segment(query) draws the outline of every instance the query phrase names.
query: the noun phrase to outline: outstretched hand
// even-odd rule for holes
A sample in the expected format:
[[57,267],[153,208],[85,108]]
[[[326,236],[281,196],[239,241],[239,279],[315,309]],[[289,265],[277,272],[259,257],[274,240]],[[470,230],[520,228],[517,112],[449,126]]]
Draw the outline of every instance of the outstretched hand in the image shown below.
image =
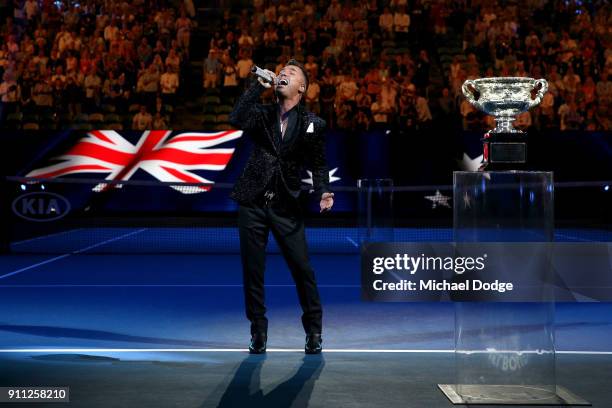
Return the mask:
[[320,205],[320,213],[327,211],[328,211],[332,208],[334,201],[333,202],[334,193],[326,192],[327,193],[323,193],[321,198]]

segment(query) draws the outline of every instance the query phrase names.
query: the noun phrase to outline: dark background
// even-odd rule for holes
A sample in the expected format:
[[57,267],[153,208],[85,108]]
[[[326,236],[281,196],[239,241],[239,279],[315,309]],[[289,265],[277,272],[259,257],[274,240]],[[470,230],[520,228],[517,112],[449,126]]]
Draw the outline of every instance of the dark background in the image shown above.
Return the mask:
[[[383,128],[366,132],[350,132],[331,130],[327,133],[327,157],[330,170],[336,168],[335,176],[341,178],[330,185],[336,191],[335,210],[331,215],[337,217],[349,216],[357,210],[356,180],[360,178],[392,178],[396,186],[423,186],[422,191],[395,193],[394,204],[397,215],[417,222],[424,220],[448,222],[452,216],[450,208],[439,206],[432,208],[432,203],[424,197],[434,194],[436,189],[450,197],[453,171],[461,170],[460,159],[464,153],[475,159],[482,151],[479,132],[456,132],[449,134],[434,131],[401,133]],[[553,171],[556,188],[556,220],[590,220],[594,223],[609,223],[610,193],[603,188],[612,178],[612,134],[608,132],[564,132],[542,133],[531,132],[528,137],[529,169]],[[234,211],[237,205],[228,198],[229,189],[242,170],[252,146],[247,133],[241,139],[229,142],[219,147],[236,147],[235,152],[226,170],[199,174],[220,184],[207,193],[185,195],[162,185],[153,188],[123,189],[104,201],[105,209],[121,212],[194,213],[201,217],[207,215],[221,217]],[[82,131],[7,131],[3,135],[5,149],[4,174],[10,176],[23,176],[33,169],[47,165],[85,135]],[[68,185],[73,194],[89,195],[91,185]],[[130,180],[156,181],[153,177],[143,171],[137,171]],[[135,144],[142,133],[135,131],[123,131],[121,135]],[[66,176],[72,178],[102,179],[105,175],[92,173]],[[567,182],[590,182],[568,187]],[[316,200],[311,200],[312,210],[316,209]],[[19,188],[16,183],[9,190]]]

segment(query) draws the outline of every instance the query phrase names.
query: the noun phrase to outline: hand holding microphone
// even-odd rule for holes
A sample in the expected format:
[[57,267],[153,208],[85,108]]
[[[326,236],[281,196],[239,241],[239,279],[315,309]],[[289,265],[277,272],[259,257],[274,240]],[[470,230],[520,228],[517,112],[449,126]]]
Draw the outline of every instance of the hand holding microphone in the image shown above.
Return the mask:
[[288,80],[284,78],[279,81],[275,73],[267,69],[262,69],[255,65],[251,69],[251,73],[257,77],[257,79],[264,87],[269,88],[273,85],[288,85]]

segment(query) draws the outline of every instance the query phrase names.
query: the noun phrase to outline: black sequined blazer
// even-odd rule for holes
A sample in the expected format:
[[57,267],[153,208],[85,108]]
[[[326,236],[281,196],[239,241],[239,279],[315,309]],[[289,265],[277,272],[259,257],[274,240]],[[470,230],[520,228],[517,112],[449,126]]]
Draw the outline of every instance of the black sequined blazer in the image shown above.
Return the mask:
[[323,193],[329,191],[329,173],[325,156],[325,135],[326,122],[299,104],[297,123],[298,130],[290,140],[284,141],[279,147],[274,141],[274,126],[277,126],[277,104],[259,104],[259,97],[266,88],[255,80],[238,100],[230,114],[230,123],[235,127],[243,130],[254,142],[254,148],[251,153],[241,175],[235,184],[229,197],[242,204],[248,203],[262,193],[276,170],[279,169],[282,185],[292,197],[298,198],[301,191],[301,178],[305,169],[312,172],[314,194],[319,200]]

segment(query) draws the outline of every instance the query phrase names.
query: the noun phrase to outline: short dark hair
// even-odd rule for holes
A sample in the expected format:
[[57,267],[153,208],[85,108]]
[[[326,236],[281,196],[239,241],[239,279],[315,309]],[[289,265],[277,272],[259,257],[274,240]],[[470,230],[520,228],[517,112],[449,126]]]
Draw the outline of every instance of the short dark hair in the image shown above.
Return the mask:
[[307,90],[309,85],[309,81],[308,74],[303,64],[298,61],[295,59],[291,59],[284,65],[288,66],[290,65],[298,67],[301,71],[305,79],[305,84],[306,88],[305,89]]

